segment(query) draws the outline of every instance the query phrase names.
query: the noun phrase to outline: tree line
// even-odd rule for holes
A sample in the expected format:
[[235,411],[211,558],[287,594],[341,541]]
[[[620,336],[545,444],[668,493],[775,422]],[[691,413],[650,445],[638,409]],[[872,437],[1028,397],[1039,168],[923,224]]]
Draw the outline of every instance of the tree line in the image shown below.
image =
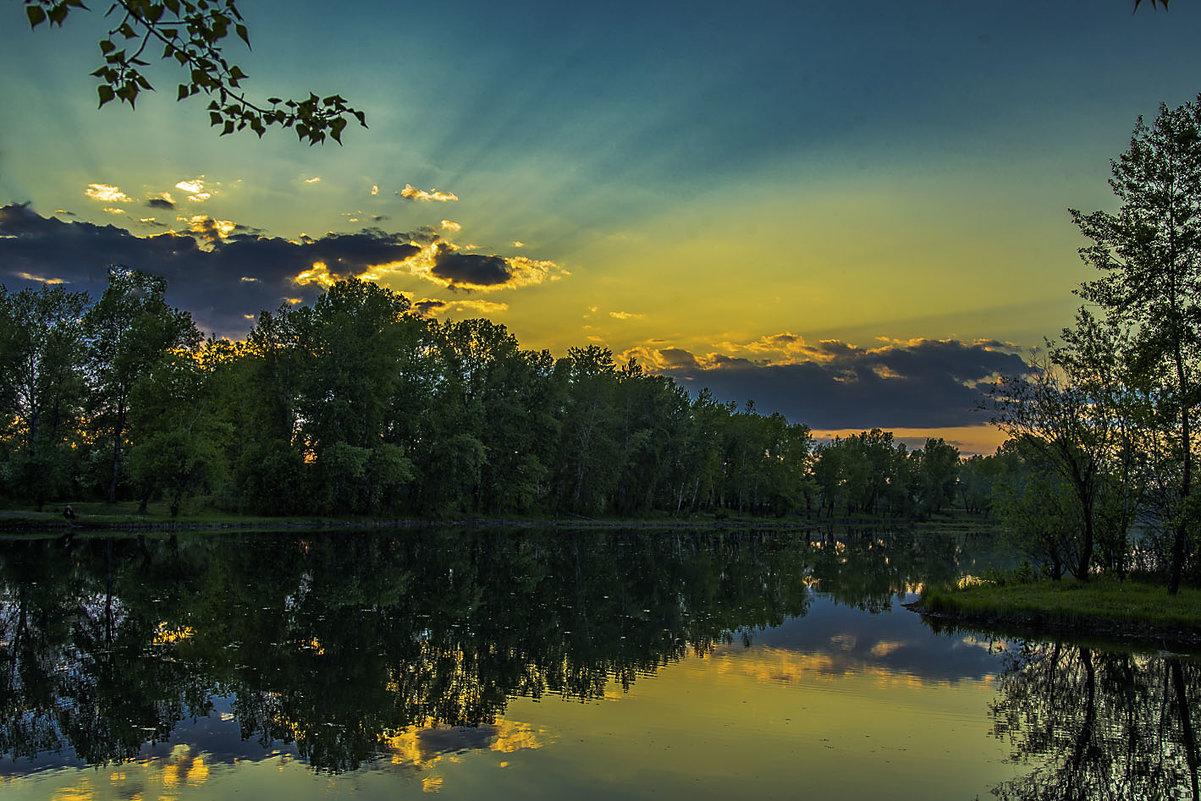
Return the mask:
[[692,397],[670,378],[648,374],[635,362],[618,363],[608,349],[595,345],[570,349],[564,358],[522,348],[505,326],[482,319],[442,322],[417,315],[405,297],[372,283],[351,279],[334,284],[312,304],[262,312],[244,342],[203,337],[187,313],[166,303],[164,278],[115,266],[99,300],[54,284],[12,293],[0,286],[0,406],[4,488],[11,501],[39,506],[74,499],[165,500],[174,515],[195,495],[223,510],[260,514],[487,516],[536,514],[629,516],[708,513],[907,516],[935,514],[954,502],[959,452],[939,439],[914,452],[877,429],[816,447],[808,426],[715,399],[707,390]]

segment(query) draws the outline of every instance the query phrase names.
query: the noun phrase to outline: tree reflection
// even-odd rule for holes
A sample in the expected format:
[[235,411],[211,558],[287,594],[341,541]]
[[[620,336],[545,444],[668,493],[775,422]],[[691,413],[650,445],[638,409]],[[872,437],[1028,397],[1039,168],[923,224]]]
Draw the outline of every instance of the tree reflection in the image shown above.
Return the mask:
[[92,765],[133,759],[145,745],[167,741],[180,721],[207,716],[218,698],[228,698],[244,739],[293,745],[316,770],[349,771],[380,754],[388,738],[413,727],[492,725],[514,695],[594,700],[691,653],[706,654],[719,644],[751,640],[756,631],[807,614],[812,580],[827,576],[839,600],[871,609],[933,568],[935,549],[871,536],[832,559],[808,534],[781,532],[546,532],[416,530],[393,533],[238,534],[196,537],[8,541],[0,549],[0,756],[31,757],[68,748]]
[[1193,716],[1201,695],[1201,664],[1184,657],[1098,651],[1089,647],[1054,643],[1024,643],[1013,654],[999,681],[997,700],[992,705],[995,735],[1011,742],[1013,758],[1039,765],[1029,774],[1001,785],[993,791],[1001,799],[1111,799],[1184,798],[1198,799],[1198,756]]

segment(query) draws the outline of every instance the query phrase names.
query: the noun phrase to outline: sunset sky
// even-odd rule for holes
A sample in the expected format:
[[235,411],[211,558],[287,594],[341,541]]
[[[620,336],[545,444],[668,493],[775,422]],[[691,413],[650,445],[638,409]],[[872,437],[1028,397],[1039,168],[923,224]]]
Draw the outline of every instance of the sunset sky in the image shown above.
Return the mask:
[[1030,348],[1072,321],[1074,286],[1090,277],[1066,208],[1112,208],[1107,163],[1125,148],[1136,117],[1193,99],[1201,89],[1201,7],[1177,0],[1168,12],[1129,0],[929,2],[614,2],[584,5],[543,2],[349,3],[241,0],[254,50],[230,41],[227,54],[251,76],[245,86],[253,97],[340,93],[368,114],[369,129],[347,128],[343,145],[305,146],[287,131],[217,137],[199,99],[175,103],[176,72],[165,62],[149,71],[158,91],[132,112],[113,103],[97,111],[94,78],[105,21],[100,13],[73,12],[64,28],[29,30],[20,2],[6,3],[0,28],[0,281],[12,290],[50,280],[99,294],[108,264],[119,263],[168,277],[168,300],[190,311],[203,330],[243,336],[260,310],[314,298],[331,277],[363,275],[409,295],[423,310],[443,318],[488,317],[508,325],[525,347],[553,351],[596,342],[727,400],[755,402],[823,432],[880,427],[913,437],[940,433],[967,450],[991,450],[996,440],[976,406],[976,383],[1019,369]]

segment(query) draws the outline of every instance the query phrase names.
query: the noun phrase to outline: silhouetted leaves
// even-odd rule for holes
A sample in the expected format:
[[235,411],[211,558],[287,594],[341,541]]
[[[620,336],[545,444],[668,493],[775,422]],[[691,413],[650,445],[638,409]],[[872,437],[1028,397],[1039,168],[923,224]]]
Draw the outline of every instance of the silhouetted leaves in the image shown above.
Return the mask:
[[[162,47],[159,59],[176,63],[189,77],[177,86],[178,101],[201,93],[212,98],[207,107],[211,126],[221,127],[221,135],[249,129],[261,137],[271,125],[294,129],[299,139],[315,145],[329,138],[341,144],[341,135],[351,118],[366,128],[365,113],[350,106],[338,93],[321,98],[313,94],[301,101],[270,98],[265,105],[250,101],[240,87],[248,74],[224,57],[223,46],[231,31],[249,47],[249,32],[233,0],[116,0],[106,15],[113,25],[99,42],[103,63],[91,74],[101,82],[97,89],[100,107],[116,99],[134,108],[140,93],[154,89],[142,70],[150,64],[141,56]],[[31,29],[47,21],[53,26],[62,26],[73,9],[87,11],[81,0],[23,0]]]

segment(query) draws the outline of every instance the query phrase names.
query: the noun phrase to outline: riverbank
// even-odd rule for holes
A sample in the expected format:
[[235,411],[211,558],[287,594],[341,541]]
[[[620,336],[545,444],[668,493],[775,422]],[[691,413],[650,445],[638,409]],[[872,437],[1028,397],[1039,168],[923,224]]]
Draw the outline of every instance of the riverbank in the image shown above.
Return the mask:
[[145,513],[139,513],[134,501],[109,505],[101,501],[72,504],[73,520],[65,519],[62,505],[48,505],[40,512],[29,509],[0,510],[0,533],[63,534],[69,532],[123,532],[381,528],[473,527],[676,529],[753,530],[803,530],[818,527],[903,527],[917,531],[940,530],[968,536],[993,531],[992,522],[961,514],[949,513],[921,521],[862,517],[832,518],[797,515],[785,517],[760,517],[721,512],[675,517],[665,514],[635,518],[588,517],[577,515],[486,518],[470,517],[406,518],[271,516],[241,515],[209,508],[193,511],[172,519],[164,503],[151,503]]
[[1055,635],[1094,637],[1166,647],[1177,645],[1196,647],[1201,644],[1201,589],[1182,587],[1177,595],[1169,596],[1164,585],[1099,577],[1086,583],[1071,579],[999,584],[983,582],[952,588],[931,586],[924,588],[919,600],[908,606],[937,626],[981,629],[1001,634],[1028,637]]

